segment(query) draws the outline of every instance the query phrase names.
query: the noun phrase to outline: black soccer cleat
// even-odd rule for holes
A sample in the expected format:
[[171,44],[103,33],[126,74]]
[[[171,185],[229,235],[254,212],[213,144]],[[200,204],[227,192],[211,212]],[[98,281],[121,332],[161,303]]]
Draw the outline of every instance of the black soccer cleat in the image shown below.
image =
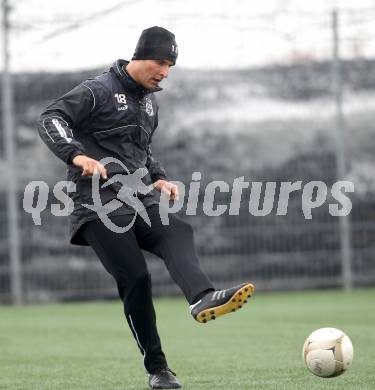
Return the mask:
[[228,289],[209,292],[200,300],[196,303],[190,306],[190,311],[195,320],[202,323],[205,323],[210,320],[213,320],[220,316],[234,311],[238,309],[242,308],[243,304],[247,302],[247,299],[251,297],[255,289],[254,285],[247,283],[242,284]]
[[156,371],[152,374],[149,374],[149,385],[151,389],[176,389],[181,388],[181,385],[177,378],[176,379],[176,374],[168,368],[163,368],[161,369]]

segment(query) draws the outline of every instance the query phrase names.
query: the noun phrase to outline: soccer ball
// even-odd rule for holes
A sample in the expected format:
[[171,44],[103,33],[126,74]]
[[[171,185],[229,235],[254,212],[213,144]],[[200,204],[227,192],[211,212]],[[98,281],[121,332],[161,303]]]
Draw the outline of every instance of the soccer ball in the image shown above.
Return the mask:
[[306,340],[303,347],[303,359],[308,369],[314,374],[321,377],[332,377],[340,375],[351,366],[353,359],[353,346],[348,336],[341,330],[334,328],[322,328],[312,332]]

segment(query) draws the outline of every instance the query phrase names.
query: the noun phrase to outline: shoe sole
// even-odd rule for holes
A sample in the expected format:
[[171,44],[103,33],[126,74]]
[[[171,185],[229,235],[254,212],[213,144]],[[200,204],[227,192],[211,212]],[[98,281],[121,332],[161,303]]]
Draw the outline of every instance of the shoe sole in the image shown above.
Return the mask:
[[209,308],[202,311],[196,316],[196,320],[201,323],[205,323],[211,320],[214,320],[218,317],[235,311],[242,308],[243,304],[247,303],[247,299],[251,298],[255,290],[254,285],[249,283],[239,288],[225,304],[218,306]]

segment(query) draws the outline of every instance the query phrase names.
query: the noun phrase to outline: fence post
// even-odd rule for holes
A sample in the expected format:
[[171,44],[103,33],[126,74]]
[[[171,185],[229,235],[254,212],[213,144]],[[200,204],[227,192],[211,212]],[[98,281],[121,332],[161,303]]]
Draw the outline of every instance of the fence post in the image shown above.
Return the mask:
[[9,22],[8,18],[9,12],[8,0],[2,0],[3,57],[2,88],[2,123],[4,131],[4,142],[7,176],[4,178],[7,192],[7,224],[10,271],[11,290],[12,300],[14,304],[22,304],[22,281],[21,272],[20,249],[19,230],[18,221],[19,215],[17,201],[17,179],[15,134],[14,117],[12,80],[9,68],[10,57],[9,52]]
[[[347,172],[347,165],[345,139],[345,130],[343,110],[342,95],[341,61],[340,58],[339,15],[337,10],[332,10],[333,54],[332,62],[333,84],[333,90],[335,98],[336,112],[335,118],[336,138],[336,154],[337,180],[344,180]],[[342,285],[344,289],[349,290],[353,288],[352,263],[352,253],[350,227],[350,215],[339,217],[339,228],[340,236],[341,258],[342,280]]]

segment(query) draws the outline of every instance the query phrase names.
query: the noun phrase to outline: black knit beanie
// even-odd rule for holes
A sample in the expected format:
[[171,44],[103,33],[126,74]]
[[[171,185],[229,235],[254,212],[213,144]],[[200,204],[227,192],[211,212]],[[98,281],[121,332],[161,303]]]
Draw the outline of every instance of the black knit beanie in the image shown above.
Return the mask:
[[156,60],[170,60],[175,65],[178,54],[178,50],[174,34],[162,27],[154,26],[143,31],[138,41],[132,60],[145,60],[149,59]]

